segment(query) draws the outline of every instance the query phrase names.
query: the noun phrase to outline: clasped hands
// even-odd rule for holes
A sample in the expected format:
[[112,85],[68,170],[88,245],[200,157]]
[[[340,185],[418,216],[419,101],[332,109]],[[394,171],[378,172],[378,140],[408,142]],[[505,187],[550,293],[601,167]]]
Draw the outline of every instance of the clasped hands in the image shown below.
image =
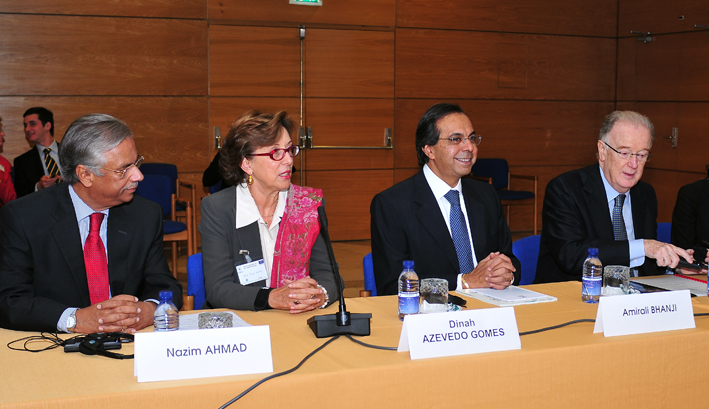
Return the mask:
[[491,288],[501,290],[507,288],[512,282],[514,278],[514,273],[516,270],[508,256],[499,252],[492,252],[484,259],[478,263],[472,272],[462,275],[461,280],[468,284],[470,288]]
[[291,314],[295,314],[313,310],[323,305],[325,301],[322,289],[318,287],[318,282],[309,277],[293,281],[285,280],[285,285],[281,287],[274,289],[270,292],[268,301],[270,306],[275,309],[288,310]]
[[74,333],[119,332],[124,332],[133,333],[153,324],[153,317],[156,306],[153,302],[140,302],[137,297],[125,294],[116,296],[107,300],[76,311],[76,325],[74,329]]

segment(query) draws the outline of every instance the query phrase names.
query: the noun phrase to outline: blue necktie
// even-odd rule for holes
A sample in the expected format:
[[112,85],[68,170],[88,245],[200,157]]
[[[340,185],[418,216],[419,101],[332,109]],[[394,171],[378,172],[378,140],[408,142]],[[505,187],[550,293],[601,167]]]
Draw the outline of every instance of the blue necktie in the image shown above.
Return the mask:
[[464,216],[461,210],[459,195],[458,190],[450,190],[444,197],[451,203],[450,214],[450,225],[452,237],[458,258],[461,275],[471,272],[474,267],[470,242],[467,227]]
[[625,198],[625,194],[621,194],[616,197],[614,206],[612,219],[613,225],[614,237],[616,241],[628,239],[627,234],[626,227],[624,221],[622,209]]

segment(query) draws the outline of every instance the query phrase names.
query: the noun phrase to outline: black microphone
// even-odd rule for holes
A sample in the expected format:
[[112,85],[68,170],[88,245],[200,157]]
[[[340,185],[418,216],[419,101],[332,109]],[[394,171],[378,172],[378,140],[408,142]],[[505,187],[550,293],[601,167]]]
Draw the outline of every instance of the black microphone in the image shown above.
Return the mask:
[[345,300],[341,283],[343,282],[339,273],[339,269],[335,259],[328,231],[326,214],[323,205],[318,208],[318,213],[321,226],[321,233],[324,239],[335,278],[339,299],[339,311],[334,314],[315,316],[308,319],[307,323],[317,338],[329,337],[344,334],[366,336],[370,335],[370,325],[371,313],[351,313],[346,310]]

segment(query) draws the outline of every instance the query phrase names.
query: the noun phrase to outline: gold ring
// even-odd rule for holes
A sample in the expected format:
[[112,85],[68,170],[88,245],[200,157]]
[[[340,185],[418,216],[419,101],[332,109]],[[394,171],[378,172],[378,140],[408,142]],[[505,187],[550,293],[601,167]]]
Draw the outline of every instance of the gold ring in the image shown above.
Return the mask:
[[124,326],[122,328],[122,332],[125,332],[127,328],[128,327]]
[[301,303],[297,300],[294,300],[294,304],[298,305],[299,304]]

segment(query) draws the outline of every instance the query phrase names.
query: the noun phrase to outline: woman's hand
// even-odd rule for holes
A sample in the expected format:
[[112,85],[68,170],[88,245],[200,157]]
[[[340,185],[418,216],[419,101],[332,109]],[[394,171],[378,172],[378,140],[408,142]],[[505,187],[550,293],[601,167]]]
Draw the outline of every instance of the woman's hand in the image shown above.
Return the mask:
[[287,310],[294,314],[313,310],[323,305],[324,301],[323,291],[318,286],[317,280],[308,277],[295,281],[284,280],[286,284],[282,287],[272,290],[269,295],[269,305],[275,309]]

